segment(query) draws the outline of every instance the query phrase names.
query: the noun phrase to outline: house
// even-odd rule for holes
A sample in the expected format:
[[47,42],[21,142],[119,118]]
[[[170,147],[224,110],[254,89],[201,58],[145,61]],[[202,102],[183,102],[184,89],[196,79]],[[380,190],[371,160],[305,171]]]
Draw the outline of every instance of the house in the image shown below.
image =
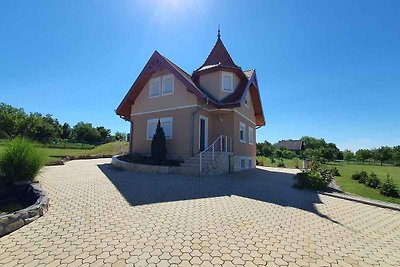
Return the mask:
[[131,123],[129,153],[145,155],[150,155],[152,139],[159,119],[165,133],[168,153],[167,158],[184,160],[188,168],[199,170],[200,174],[206,171],[214,174],[216,170],[231,171],[237,171],[255,167],[256,145],[256,129],[265,125],[264,117],[255,69],[244,71],[233,61],[222,41],[218,30],[217,40],[205,62],[190,75],[168,59],[156,51],[152,55],[116,110],[116,114]]
[[282,140],[277,143],[276,146],[279,149],[285,149],[290,150],[296,152],[300,152],[298,151],[304,150],[304,142],[301,140],[294,140],[291,139],[287,140]]

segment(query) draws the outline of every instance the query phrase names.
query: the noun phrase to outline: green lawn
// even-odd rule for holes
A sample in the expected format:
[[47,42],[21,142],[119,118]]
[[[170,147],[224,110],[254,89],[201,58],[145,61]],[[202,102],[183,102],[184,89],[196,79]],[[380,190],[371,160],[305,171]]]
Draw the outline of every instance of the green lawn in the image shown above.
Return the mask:
[[400,167],[384,165],[385,166],[362,164],[342,162],[332,162],[324,165],[327,168],[337,167],[341,175],[340,177],[334,177],[343,190],[347,192],[369,198],[374,199],[400,204],[400,198],[392,198],[384,196],[380,194],[378,189],[374,189],[370,188],[351,179],[351,176],[356,172],[363,170],[369,172],[374,172],[381,180],[381,181],[385,180],[388,173],[400,189]]
[[[119,154],[122,152],[126,152],[128,148],[128,142],[112,142],[102,145],[98,146],[92,149],[73,149],[51,148],[43,148],[45,147],[40,148],[48,157],[47,163],[49,163],[62,159],[63,157],[72,156],[95,155],[114,155]],[[6,147],[5,147],[4,143],[0,145],[0,154],[4,151]]]
[[[295,168],[297,164],[301,169],[303,166],[303,161],[297,158],[293,158],[295,159],[283,159],[283,161],[285,165],[286,168]],[[278,165],[280,161],[279,159],[275,159],[275,163],[271,163],[271,162],[270,158],[265,157],[261,156],[258,156],[256,157],[258,161],[263,163],[263,166],[272,167],[279,167],[276,165]]]

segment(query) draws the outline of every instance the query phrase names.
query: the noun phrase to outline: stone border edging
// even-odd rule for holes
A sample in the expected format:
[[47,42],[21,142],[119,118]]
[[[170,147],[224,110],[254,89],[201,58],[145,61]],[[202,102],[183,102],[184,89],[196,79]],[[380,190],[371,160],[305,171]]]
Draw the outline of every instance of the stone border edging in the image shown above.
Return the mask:
[[0,237],[8,234],[22,227],[23,226],[28,224],[40,217],[44,215],[45,212],[47,212],[49,205],[49,200],[48,198],[40,186],[36,183],[31,183],[28,190],[32,190],[34,194],[38,197],[37,201],[32,205],[24,209],[16,211],[12,213],[0,216]]
[[132,171],[146,173],[167,174],[174,174],[178,167],[180,166],[165,166],[155,165],[143,164],[127,162],[119,159],[118,160],[118,155],[112,157],[111,164],[114,168],[118,168],[123,169],[128,171]]
[[387,203],[380,201],[373,200],[358,196],[351,195],[346,193],[332,193],[320,191],[318,191],[318,193],[324,195],[332,197],[334,197],[346,200],[353,201],[360,203],[378,207],[383,208],[385,208],[393,210],[400,211],[400,205],[389,203]]

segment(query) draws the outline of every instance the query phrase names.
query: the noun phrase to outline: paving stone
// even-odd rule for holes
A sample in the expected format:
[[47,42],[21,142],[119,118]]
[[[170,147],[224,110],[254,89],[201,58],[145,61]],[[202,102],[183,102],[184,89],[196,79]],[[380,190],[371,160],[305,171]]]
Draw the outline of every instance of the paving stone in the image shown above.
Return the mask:
[[51,205],[49,211],[41,218],[0,239],[0,266],[190,266],[194,265],[209,266],[351,266],[400,266],[400,216],[399,212],[292,188],[293,182],[291,170],[263,168],[223,176],[207,177],[193,177],[158,175],[127,172],[110,168],[108,159],[70,161],[63,166],[46,167],[39,177],[40,184],[49,196]]

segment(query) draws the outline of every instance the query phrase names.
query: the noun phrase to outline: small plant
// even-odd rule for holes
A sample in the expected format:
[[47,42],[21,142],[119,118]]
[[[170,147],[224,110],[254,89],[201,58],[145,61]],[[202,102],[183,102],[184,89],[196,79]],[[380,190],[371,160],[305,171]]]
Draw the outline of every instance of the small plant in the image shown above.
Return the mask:
[[259,162],[257,158],[256,161],[256,165],[259,165]]
[[325,189],[328,186],[329,182],[325,177],[318,172],[314,171],[308,171],[306,172],[302,172],[297,174],[294,178],[296,179],[296,183],[294,185],[295,188],[299,188],[301,189],[305,188],[319,190]]
[[278,167],[286,168],[285,167],[285,165],[283,161],[280,161],[277,166]]
[[385,196],[397,198],[399,197],[399,191],[396,185],[390,177],[391,176],[387,175],[387,179],[383,182],[380,188],[380,193]]
[[270,158],[271,164],[274,164],[276,162],[274,157],[271,156]]
[[317,171],[318,171],[318,170],[320,167],[320,165],[317,161],[313,160],[311,162],[310,160],[309,167],[311,171]]
[[0,172],[4,175],[6,180],[11,181],[32,181],[37,174],[44,165],[46,157],[35,145],[35,144],[26,139],[22,138],[15,138],[8,143],[4,152],[0,157]]
[[153,159],[159,162],[165,160],[167,154],[166,139],[165,134],[161,126],[160,120],[159,119],[157,126],[156,131],[153,137],[151,145],[151,154]]
[[294,167],[297,169],[301,168],[300,167],[300,163],[299,159],[296,158],[294,161]]
[[360,183],[366,183],[366,181],[368,177],[368,173],[364,171],[360,171],[362,172],[357,172],[354,174],[353,174],[351,178],[354,180],[356,180]]
[[330,169],[330,172],[332,176],[341,176],[341,175],[337,167],[334,167]]
[[375,173],[371,172],[369,176],[367,178],[366,183],[365,181],[366,186],[373,188],[378,188],[380,184],[380,180]]

